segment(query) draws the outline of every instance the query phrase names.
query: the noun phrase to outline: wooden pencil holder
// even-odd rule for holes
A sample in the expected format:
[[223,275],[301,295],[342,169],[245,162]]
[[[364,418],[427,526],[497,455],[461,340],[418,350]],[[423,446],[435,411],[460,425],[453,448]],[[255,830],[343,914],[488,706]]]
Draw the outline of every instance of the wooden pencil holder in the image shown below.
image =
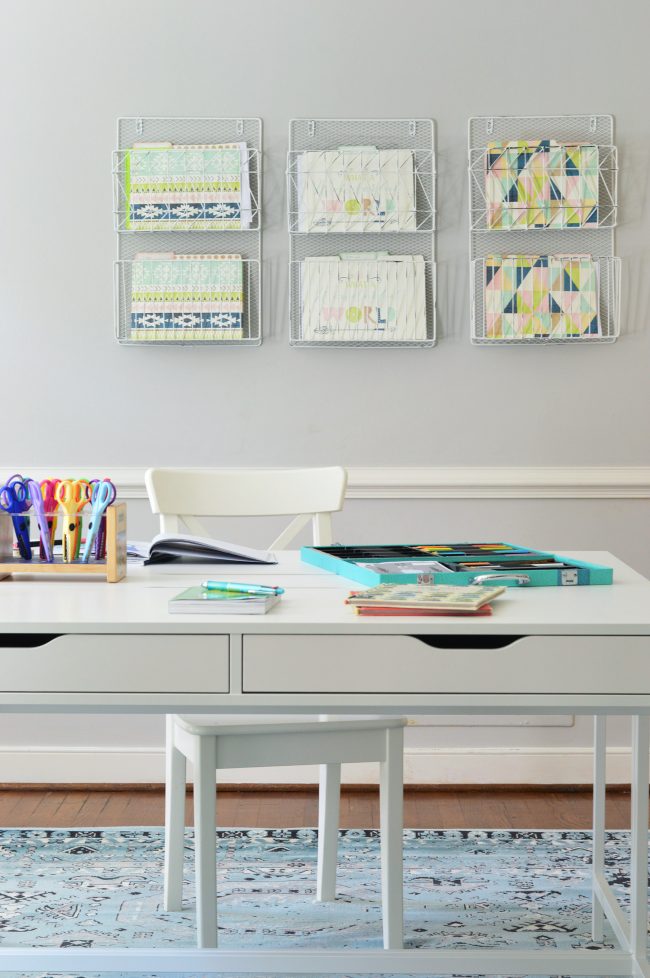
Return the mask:
[[[126,551],[126,503],[121,502],[109,506],[106,511],[106,558],[100,560],[90,559],[86,564],[80,561],[64,562],[58,554],[51,563],[39,559],[38,548],[33,554],[32,560],[26,560],[14,555],[14,529],[10,513],[0,512],[0,580],[9,578],[18,574],[36,574],[97,576],[105,578],[108,583],[120,582],[126,575],[127,568]],[[56,515],[61,527],[64,517],[63,513],[51,514]],[[23,517],[31,516],[28,511]],[[83,510],[80,517],[84,516]]]

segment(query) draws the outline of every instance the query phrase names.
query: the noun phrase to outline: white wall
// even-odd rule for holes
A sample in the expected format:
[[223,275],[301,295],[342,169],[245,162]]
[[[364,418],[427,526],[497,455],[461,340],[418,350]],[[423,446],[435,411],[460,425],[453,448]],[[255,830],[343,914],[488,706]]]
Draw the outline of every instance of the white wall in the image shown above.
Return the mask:
[[[351,466],[647,466],[649,409],[647,308],[650,297],[650,215],[648,203],[650,128],[646,88],[639,82],[647,57],[650,10],[645,0],[627,0],[615,8],[601,0],[546,0],[544,14],[516,0],[487,5],[469,0],[401,0],[249,0],[244,4],[190,0],[143,0],[88,4],[85,0],[5,2],[0,69],[4,139],[0,160],[3,232],[0,236],[3,404],[23,406],[14,424],[2,426],[0,469],[81,466],[107,473],[112,465],[341,463]],[[607,112],[614,114],[621,166],[621,224],[616,251],[625,258],[623,336],[615,346],[489,350],[469,346],[465,142],[469,114]],[[110,161],[117,115],[260,115],[265,123],[265,342],[259,350],[120,348],[112,338],[112,257]],[[436,118],[438,141],[439,346],[432,350],[291,350],[287,344],[287,240],[284,215],[284,176],[287,122],[291,116],[420,116]],[[500,536],[541,547],[610,549],[649,574],[647,500],[353,500],[338,522],[338,537],[351,542],[383,539],[388,524],[394,539],[439,536]],[[0,718],[0,779],[157,777],[162,726],[154,719]],[[524,750],[524,765],[511,767],[513,777],[587,780],[588,726],[580,720],[572,727],[419,728],[409,732],[412,748],[468,749],[476,744],[503,750],[494,761],[412,755],[413,775],[418,781],[491,770],[497,780],[508,780],[506,747]],[[152,529],[143,504],[131,503],[129,516],[135,537]],[[614,724],[612,743],[622,746],[625,728]],[[75,743],[86,751],[74,761],[65,751]],[[55,754],[23,752],[46,744]],[[125,746],[145,749],[127,757]]]

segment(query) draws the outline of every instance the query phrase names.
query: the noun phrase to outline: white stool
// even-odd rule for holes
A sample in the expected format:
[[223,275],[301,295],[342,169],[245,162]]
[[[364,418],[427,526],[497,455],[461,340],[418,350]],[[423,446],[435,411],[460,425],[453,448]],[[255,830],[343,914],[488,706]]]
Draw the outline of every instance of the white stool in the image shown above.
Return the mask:
[[194,767],[194,802],[197,938],[199,947],[217,947],[216,844],[215,821],[215,771],[220,769],[320,763],[317,899],[335,899],[341,762],[380,761],[380,822],[383,941],[385,949],[400,949],[403,941],[403,728],[406,722],[403,718],[328,719],[324,721],[247,723],[205,721],[201,718],[169,716],[167,722],[165,837],[165,910],[181,910],[182,901],[186,758]]

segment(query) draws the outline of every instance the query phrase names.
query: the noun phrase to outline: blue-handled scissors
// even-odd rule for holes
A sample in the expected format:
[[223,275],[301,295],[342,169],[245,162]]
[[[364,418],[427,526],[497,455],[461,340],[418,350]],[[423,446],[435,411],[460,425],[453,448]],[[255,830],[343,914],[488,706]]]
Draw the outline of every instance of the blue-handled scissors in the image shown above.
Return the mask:
[[22,559],[28,561],[32,560],[32,555],[29,528],[29,519],[23,515],[28,509],[31,503],[25,483],[21,476],[14,474],[7,483],[0,488],[0,508],[11,514],[19,552]]
[[46,562],[53,562],[53,555],[50,529],[45,511],[44,502],[40,483],[32,479],[27,479],[25,483],[32,505],[35,514],[40,536],[40,544],[43,556]]
[[81,562],[87,563],[96,537],[98,541],[96,556],[99,557],[101,552],[101,536],[100,531],[104,518],[105,511],[114,500],[116,496],[116,488],[110,480],[106,479],[100,481],[96,481],[92,484],[90,500],[92,508],[89,522],[86,531],[86,537],[81,556]]

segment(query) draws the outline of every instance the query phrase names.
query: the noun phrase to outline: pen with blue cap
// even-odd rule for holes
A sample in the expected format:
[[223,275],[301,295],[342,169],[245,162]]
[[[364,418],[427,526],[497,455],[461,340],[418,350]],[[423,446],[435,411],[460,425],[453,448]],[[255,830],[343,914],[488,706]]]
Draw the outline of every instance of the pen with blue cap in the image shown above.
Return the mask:
[[205,580],[200,585],[206,590],[210,590],[262,596],[269,595],[279,595],[284,593],[284,589],[280,587],[251,584],[245,584],[233,582]]

